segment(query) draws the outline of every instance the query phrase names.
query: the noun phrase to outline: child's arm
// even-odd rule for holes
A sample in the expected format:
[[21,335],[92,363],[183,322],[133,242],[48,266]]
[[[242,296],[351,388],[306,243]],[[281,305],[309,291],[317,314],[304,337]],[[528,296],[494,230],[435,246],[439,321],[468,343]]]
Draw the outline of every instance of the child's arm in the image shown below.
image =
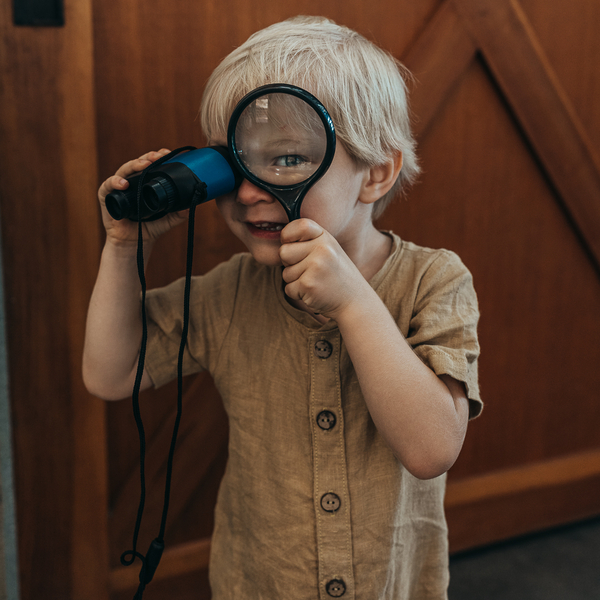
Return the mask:
[[450,468],[459,454],[466,432],[469,408],[463,384],[447,376],[437,377],[414,353],[402,335],[387,308],[332,236],[311,220],[296,221],[282,231],[281,259],[286,267],[283,276],[287,284],[286,292],[291,298],[300,299],[311,309],[336,321],[358,377],[361,389],[374,423],[397,457],[414,476],[425,479],[440,475]]
[[[143,169],[169,151],[164,149],[159,152],[151,152],[125,164],[116,173],[102,184],[98,192],[106,238],[97,279],[90,302],[87,318],[82,370],[84,382],[90,393],[107,400],[117,400],[131,395],[135,378],[142,334],[142,327],[140,311],[140,286],[137,268],[137,247],[138,223],[124,219],[118,222],[111,218],[104,205],[106,195],[114,189],[126,189],[128,185],[124,178]],[[168,215],[162,219],[143,224],[145,259],[149,257],[154,241],[163,233],[185,219],[185,213]],[[152,383],[148,374],[144,372],[140,389],[148,388]]]
[[374,422],[401,462],[414,476],[425,479],[441,475],[453,465],[462,447],[467,427],[469,408],[463,384],[446,375],[439,377],[420,360],[403,337],[382,301],[369,285],[370,290],[338,313],[335,317],[357,374],[363,394]]

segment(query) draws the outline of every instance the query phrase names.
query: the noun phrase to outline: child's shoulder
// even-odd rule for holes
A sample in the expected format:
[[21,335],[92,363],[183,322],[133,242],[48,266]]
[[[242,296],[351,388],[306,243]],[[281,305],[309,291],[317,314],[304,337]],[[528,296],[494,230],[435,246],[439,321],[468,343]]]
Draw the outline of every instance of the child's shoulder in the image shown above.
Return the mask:
[[472,275],[456,252],[445,248],[433,248],[422,246],[412,242],[403,240],[390,232],[394,241],[392,253],[389,258],[388,262],[372,282],[375,288],[383,298],[412,298],[414,302],[423,297],[427,298],[453,290],[461,289],[470,295],[473,286]]
[[406,270],[410,270],[415,276],[419,273],[423,275],[428,272],[432,273],[446,271],[466,271],[467,269],[462,260],[456,252],[445,248],[432,248],[424,246],[402,239],[394,233],[388,232],[393,238],[394,242],[392,254],[393,262],[397,267]]
[[435,260],[441,256],[451,258],[455,257],[459,258],[457,254],[451,250],[444,248],[434,248],[426,246],[422,246],[407,240],[398,238],[400,247],[402,251],[408,253],[416,259],[421,260]]

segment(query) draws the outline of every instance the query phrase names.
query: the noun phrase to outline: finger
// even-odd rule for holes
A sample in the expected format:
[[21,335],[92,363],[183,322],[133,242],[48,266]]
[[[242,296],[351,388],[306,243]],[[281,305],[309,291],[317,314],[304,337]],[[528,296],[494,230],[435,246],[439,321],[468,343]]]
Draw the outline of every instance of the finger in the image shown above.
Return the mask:
[[314,245],[311,240],[306,242],[293,242],[283,243],[279,248],[279,253],[280,259],[285,268],[299,263],[305,259],[310,253]]
[[115,175],[110,177],[102,183],[99,189],[98,193],[101,200],[104,200],[107,195],[114,190],[124,190],[129,187],[129,183],[125,178]]
[[136,160],[145,160],[153,162],[170,152],[170,149],[163,148],[157,151],[150,151],[146,153],[141,156]]
[[314,221],[305,218],[292,221],[281,230],[281,244],[306,241],[315,239],[321,236],[324,232],[323,228]]
[[303,302],[307,308],[314,312],[318,313],[322,312],[319,309],[312,306],[316,299],[314,291],[309,284],[307,287],[306,282],[300,280],[296,280],[286,285],[284,289],[285,294],[290,298],[294,300],[299,300]]
[[159,151],[152,151],[145,154],[136,159],[129,161],[123,165],[117,170],[116,175],[122,177],[128,177],[134,173],[141,172],[151,164],[169,152],[169,149],[162,149]]
[[305,270],[304,262],[300,262],[300,263],[288,265],[284,265],[285,267],[282,272],[282,277],[285,283],[288,284],[299,280]]
[[324,229],[315,222],[309,219],[299,219],[288,224],[281,232],[281,245],[279,251],[280,259],[285,267],[296,264],[305,259],[310,253],[314,247],[317,239],[323,235]]
[[293,281],[289,283],[284,287],[284,293],[290,298],[294,300],[303,300],[303,295],[300,290],[301,290],[300,286],[297,281]]

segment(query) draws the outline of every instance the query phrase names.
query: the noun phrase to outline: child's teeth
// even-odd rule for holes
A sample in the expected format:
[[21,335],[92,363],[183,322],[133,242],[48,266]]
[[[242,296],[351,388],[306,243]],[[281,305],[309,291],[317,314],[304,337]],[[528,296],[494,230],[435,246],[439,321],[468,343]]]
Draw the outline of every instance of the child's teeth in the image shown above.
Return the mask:
[[272,231],[280,231],[283,227],[284,226],[280,224],[262,223],[258,223],[256,226],[262,229]]

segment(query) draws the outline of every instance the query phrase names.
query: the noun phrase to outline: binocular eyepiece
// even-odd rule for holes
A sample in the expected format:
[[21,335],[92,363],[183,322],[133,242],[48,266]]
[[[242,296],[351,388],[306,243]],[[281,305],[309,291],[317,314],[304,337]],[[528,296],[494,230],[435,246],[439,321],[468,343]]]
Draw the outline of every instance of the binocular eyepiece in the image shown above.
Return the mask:
[[113,219],[120,220],[125,218],[135,221],[151,221],[162,217],[169,213],[189,208],[191,201],[195,194],[200,196],[198,203],[205,202],[232,191],[241,184],[242,178],[232,162],[227,147],[213,146],[200,149],[192,149],[188,147],[176,150],[147,168],[144,172],[129,178],[129,188],[123,191],[115,190],[107,195],[105,201],[107,210]]

